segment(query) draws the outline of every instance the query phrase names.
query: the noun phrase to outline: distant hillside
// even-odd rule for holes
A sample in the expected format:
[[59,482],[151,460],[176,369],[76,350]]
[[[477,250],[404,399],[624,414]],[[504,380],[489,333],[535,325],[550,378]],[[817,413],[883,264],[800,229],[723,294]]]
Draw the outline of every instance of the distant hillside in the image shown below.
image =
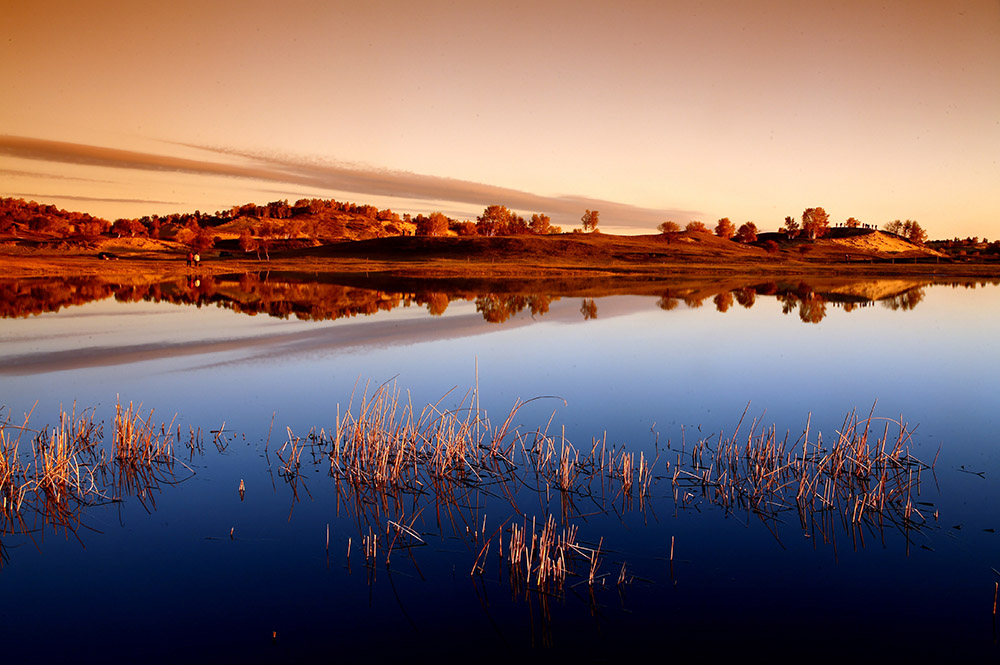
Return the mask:
[[725,264],[784,261],[850,263],[904,258],[917,260],[1000,261],[1000,242],[987,243],[976,238],[920,244],[895,234],[870,228],[830,227],[815,241],[787,232],[759,232],[742,242],[716,236],[705,228],[634,236],[615,236],[598,233],[561,233],[543,214],[533,215],[530,222],[501,206],[489,205],[478,222],[452,220],[439,213],[412,216],[370,206],[325,199],[280,200],[261,205],[250,203],[209,214],[199,211],[110,221],[22,199],[0,198],[0,242],[9,254],[44,251],[102,252],[124,255],[197,252],[266,259],[273,256],[315,258],[338,257],[402,262],[463,258],[483,262],[520,260],[583,266],[631,266],[665,261],[678,262]]

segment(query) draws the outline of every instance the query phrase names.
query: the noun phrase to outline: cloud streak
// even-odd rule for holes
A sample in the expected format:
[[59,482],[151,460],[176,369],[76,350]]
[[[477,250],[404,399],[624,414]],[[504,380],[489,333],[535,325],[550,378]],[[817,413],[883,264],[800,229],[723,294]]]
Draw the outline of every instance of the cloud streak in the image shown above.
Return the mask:
[[697,216],[696,211],[644,208],[623,203],[577,195],[547,196],[519,190],[452,178],[383,169],[350,167],[301,159],[257,154],[207,146],[180,144],[223,157],[236,158],[242,163],[228,163],[27,137],[1,135],[0,154],[22,159],[131,170],[170,172],[204,176],[221,176],[367,195],[415,200],[456,202],[477,208],[492,204],[502,204],[516,210],[549,214],[557,224],[576,224],[584,209],[599,209],[606,225],[654,228],[659,222],[669,219],[684,221]]
[[64,194],[44,194],[16,192],[12,192],[9,196],[38,201],[48,198],[54,198],[78,201],[84,201],[120,203],[161,204],[168,205],[181,205],[180,202],[149,199],[112,198],[100,197],[94,197]]

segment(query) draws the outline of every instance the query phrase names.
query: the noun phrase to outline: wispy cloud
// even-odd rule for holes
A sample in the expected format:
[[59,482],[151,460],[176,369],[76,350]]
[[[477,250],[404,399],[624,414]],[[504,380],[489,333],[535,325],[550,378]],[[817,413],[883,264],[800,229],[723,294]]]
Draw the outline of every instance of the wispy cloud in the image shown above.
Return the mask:
[[76,181],[96,183],[110,183],[110,180],[87,178],[82,177],[22,170],[0,169],[0,176],[18,177],[39,178]]
[[169,205],[183,205],[179,202],[175,201],[166,201],[150,199],[109,198],[62,194],[46,194],[15,192],[11,192],[9,196],[32,200],[41,201],[52,199],[61,199],[79,201],[88,201],[118,203],[160,204]]
[[574,224],[585,209],[598,209],[608,224],[652,228],[665,219],[687,220],[698,215],[694,211],[670,209],[653,209],[578,195],[550,196],[452,178],[381,169],[338,165],[306,159],[257,154],[235,150],[196,145],[185,146],[229,158],[235,157],[244,163],[228,163],[34,138],[0,135],[0,154],[25,159],[123,169],[176,172],[198,175],[222,176],[304,186],[310,188],[403,199],[452,202],[478,207],[496,203],[517,210],[549,214],[557,224]]

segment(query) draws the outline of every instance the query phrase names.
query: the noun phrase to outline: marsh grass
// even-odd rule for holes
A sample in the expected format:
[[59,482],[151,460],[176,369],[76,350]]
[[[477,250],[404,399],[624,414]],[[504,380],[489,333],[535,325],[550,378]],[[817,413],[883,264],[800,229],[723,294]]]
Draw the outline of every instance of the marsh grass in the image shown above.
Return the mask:
[[[687,453],[679,453],[672,477],[675,501],[685,503],[692,495],[687,489],[700,488],[704,497],[728,511],[755,515],[773,527],[788,513],[796,513],[804,530],[817,532],[825,542],[833,539],[837,526],[863,540],[865,526],[881,531],[888,526],[900,530],[909,542],[909,531],[922,528],[930,522],[913,498],[920,493],[922,473],[934,467],[917,458],[911,449],[913,430],[901,419],[874,418],[874,407],[866,419],[858,416],[857,410],[848,414],[832,442],[825,443],[821,434],[811,441],[808,421],[802,437],[791,443],[787,434],[780,439],[774,426],[762,427],[755,420],[744,437],[739,434],[742,418],[732,437],[724,438],[714,447],[702,440]],[[875,432],[881,424],[881,437]]]
[[[174,481],[173,439],[166,425],[154,425],[151,410],[145,418],[131,405],[124,407],[118,403],[110,449],[104,444],[103,426],[95,421],[92,409],[77,414],[75,405],[69,413],[60,409],[57,426],[35,430],[29,424],[31,413],[26,415],[21,425],[13,425],[9,415],[0,422],[0,495],[2,502],[0,533],[27,533],[39,519],[43,525],[75,531],[80,524],[82,510],[88,506],[121,500],[123,496],[136,495],[144,505],[151,502],[161,483]],[[26,452],[21,439],[26,436],[31,440]]]
[[[777,539],[786,515],[796,515],[802,527],[821,536],[813,542],[832,542],[836,529],[846,530],[863,546],[861,527],[878,532],[893,527],[906,534],[927,524],[926,508],[917,502],[922,472],[934,468],[915,457],[911,449],[912,430],[902,421],[863,417],[852,411],[828,443],[807,428],[795,442],[754,420],[744,434],[745,412],[732,436],[682,445],[673,462],[662,463],[658,435],[652,453],[609,444],[606,436],[592,439],[590,447],[576,448],[564,433],[551,434],[552,418],[540,429],[521,430],[518,413],[528,402],[518,400],[496,425],[479,406],[477,391],[469,391],[452,410],[441,408],[444,398],[418,412],[391,382],[369,393],[368,388],[342,412],[338,409],[335,428],[290,438],[279,451],[280,475],[295,485],[303,452],[326,467],[335,485],[337,513],[345,512],[354,519],[367,566],[389,565],[400,551],[416,565],[414,550],[428,546],[423,530],[446,530],[466,544],[472,576],[484,575],[496,560],[514,590],[558,597],[569,584],[600,585],[608,574],[599,572],[607,538],[598,533],[588,545],[580,541],[579,528],[595,514],[624,521],[632,510],[644,515],[670,495],[680,510],[705,500],[727,512],[759,518]],[[486,506],[512,514],[490,533],[486,528]],[[623,560],[615,573],[621,585],[638,579]],[[669,487],[654,501],[659,480]]]

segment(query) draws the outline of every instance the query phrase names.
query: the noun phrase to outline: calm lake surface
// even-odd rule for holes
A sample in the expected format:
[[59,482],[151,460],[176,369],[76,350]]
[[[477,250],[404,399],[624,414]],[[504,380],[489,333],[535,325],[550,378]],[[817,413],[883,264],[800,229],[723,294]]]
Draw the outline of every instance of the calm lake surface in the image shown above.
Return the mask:
[[[496,654],[504,652],[612,657],[625,645],[653,655],[734,655],[763,648],[780,654],[998,655],[993,596],[1000,575],[998,415],[1000,411],[1000,288],[981,282],[798,280],[785,283],[649,283],[546,291],[521,285],[391,285],[289,275],[242,275],[125,286],[94,280],[1,282],[6,317],[0,320],[0,401],[10,437],[29,411],[33,431],[57,426],[61,409],[91,410],[109,446],[116,404],[142,406],[142,416],[181,436],[172,450],[180,461],[159,483],[79,504],[69,517],[28,510],[4,523],[0,587],[6,600],[1,630],[14,658],[39,654],[79,659],[274,661],[361,656]],[[429,403],[464,415],[477,405],[497,429],[517,404],[504,450],[521,454],[543,430],[558,454],[567,440],[580,455],[633,453],[652,463],[646,491],[625,491],[611,470],[594,473],[585,490],[567,493],[514,459],[513,488],[467,471],[460,481],[390,492],[356,491],[331,474],[330,450],[338,422],[383,386],[419,415]],[[872,442],[888,431],[891,446],[905,422],[904,451],[924,464],[905,467],[910,508],[856,521],[857,504],[809,511],[721,502],[715,486],[688,481],[709,469],[691,457],[700,444],[707,457],[739,429],[738,442],[774,424],[777,440],[801,449],[804,431],[815,452],[832,448],[851,413],[870,424]],[[584,555],[566,563],[570,574],[555,588],[517,577],[507,559],[512,523],[539,533],[550,514],[560,527],[576,526],[577,553],[601,548],[593,586]],[[299,466],[287,473],[291,443],[300,452]],[[20,441],[20,455],[31,460],[30,431]],[[365,540],[375,539],[378,552],[366,563]]]

